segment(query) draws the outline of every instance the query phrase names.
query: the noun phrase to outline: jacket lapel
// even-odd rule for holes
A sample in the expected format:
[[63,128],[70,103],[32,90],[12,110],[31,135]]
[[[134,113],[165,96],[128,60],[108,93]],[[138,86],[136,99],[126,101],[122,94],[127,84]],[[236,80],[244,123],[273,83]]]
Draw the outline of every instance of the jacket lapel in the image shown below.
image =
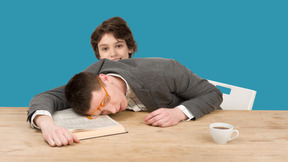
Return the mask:
[[152,97],[149,89],[145,88],[145,87],[142,81],[136,76],[130,73],[126,73],[125,75],[124,72],[121,76],[125,78],[129,85],[132,89],[135,94],[138,98],[145,106],[149,111],[153,111],[157,109],[157,105],[153,99],[153,97]]

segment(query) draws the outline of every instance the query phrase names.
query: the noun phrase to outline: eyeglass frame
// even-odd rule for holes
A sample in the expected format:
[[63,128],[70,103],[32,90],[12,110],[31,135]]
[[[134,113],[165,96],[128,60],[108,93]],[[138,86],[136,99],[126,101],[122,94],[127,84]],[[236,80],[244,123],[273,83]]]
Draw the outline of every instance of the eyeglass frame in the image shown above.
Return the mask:
[[[97,75],[97,80],[98,80],[101,86],[104,90],[106,94],[100,103],[97,109],[95,110],[94,111],[90,116],[87,115],[86,117],[89,119],[95,119],[100,116],[100,115],[102,112],[103,111],[99,108],[103,107],[109,103],[111,99],[111,96],[110,96],[105,88],[102,83],[98,76]],[[94,113],[98,111],[100,111],[100,113],[98,115],[93,117]],[[108,102],[107,100],[106,103],[103,104],[103,103],[108,96],[109,98]]]

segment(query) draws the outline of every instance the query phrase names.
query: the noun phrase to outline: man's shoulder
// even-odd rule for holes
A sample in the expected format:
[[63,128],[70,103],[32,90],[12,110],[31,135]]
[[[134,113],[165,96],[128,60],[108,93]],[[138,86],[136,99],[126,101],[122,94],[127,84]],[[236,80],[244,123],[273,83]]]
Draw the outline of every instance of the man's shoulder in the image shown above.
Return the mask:
[[146,58],[132,58],[129,60],[134,60],[139,61],[143,60],[152,61],[162,61],[175,60],[170,58],[155,57],[148,57]]
[[116,69],[118,72],[121,68],[123,70],[127,69],[131,70],[134,69],[134,68],[143,70],[147,68],[152,68],[157,69],[155,68],[160,68],[160,69],[167,66],[173,66],[179,62],[175,61],[177,60],[164,58],[156,57],[150,57],[148,58],[134,58],[126,59],[115,61],[104,59],[98,61],[88,67],[88,68],[84,70],[88,72],[98,73],[102,70],[107,69],[105,70],[109,69],[111,70]]
[[122,60],[119,60],[119,62],[132,63],[149,63],[147,64],[152,63],[163,63],[168,62],[175,61],[177,60],[172,59],[157,57],[149,57],[147,58],[134,58]]

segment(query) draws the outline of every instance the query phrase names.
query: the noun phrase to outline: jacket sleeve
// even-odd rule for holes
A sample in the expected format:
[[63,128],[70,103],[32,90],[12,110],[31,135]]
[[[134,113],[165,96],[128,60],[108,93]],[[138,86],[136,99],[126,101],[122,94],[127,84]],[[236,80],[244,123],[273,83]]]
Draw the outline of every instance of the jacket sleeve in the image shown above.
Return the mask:
[[183,105],[194,115],[195,119],[197,119],[217,109],[221,109],[220,105],[222,102],[222,94],[218,88],[210,83],[206,80],[201,78],[175,60],[171,60],[171,62],[165,66],[165,77],[167,84],[170,89],[170,91],[183,99],[182,105]]
[[70,107],[67,103],[64,91],[65,85],[58,87],[48,91],[38,94],[32,98],[32,99],[30,102],[29,107],[27,120],[30,122],[33,114],[36,110],[44,110],[48,111],[52,114],[56,111],[62,110]]

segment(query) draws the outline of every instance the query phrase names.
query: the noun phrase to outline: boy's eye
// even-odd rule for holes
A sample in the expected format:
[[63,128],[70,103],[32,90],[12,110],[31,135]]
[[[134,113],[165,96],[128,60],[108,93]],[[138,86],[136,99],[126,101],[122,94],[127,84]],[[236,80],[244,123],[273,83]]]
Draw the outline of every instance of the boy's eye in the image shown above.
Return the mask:
[[105,47],[101,49],[103,50],[101,51],[107,51],[109,49]]
[[120,48],[124,45],[121,44],[116,46],[118,48]]

